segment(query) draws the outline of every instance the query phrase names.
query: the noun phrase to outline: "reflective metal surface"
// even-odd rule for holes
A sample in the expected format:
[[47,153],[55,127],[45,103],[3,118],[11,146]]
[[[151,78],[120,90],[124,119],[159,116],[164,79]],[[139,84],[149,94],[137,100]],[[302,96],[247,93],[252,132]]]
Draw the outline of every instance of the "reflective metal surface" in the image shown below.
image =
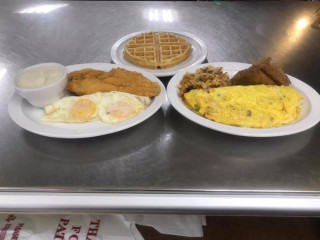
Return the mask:
[[[269,193],[320,194],[320,124],[307,131],[290,136],[273,138],[250,138],[228,135],[201,127],[186,119],[174,110],[167,101],[153,117],[133,128],[117,133],[96,138],[73,140],[48,138],[29,133],[13,123],[7,112],[7,103],[13,92],[11,81],[20,69],[40,62],[58,62],[65,65],[94,62],[111,62],[110,49],[118,39],[130,33],[146,29],[169,29],[189,32],[201,38],[208,46],[208,62],[225,61],[252,63],[264,56],[272,56],[275,62],[279,63],[287,73],[306,82],[320,93],[320,32],[310,27],[317,17],[313,12],[320,7],[320,3],[311,2],[112,2],[12,1],[0,2],[0,190],[6,191],[96,192],[136,192],[151,193],[155,191],[172,193],[193,192],[221,192]],[[170,78],[162,78],[166,85]]]

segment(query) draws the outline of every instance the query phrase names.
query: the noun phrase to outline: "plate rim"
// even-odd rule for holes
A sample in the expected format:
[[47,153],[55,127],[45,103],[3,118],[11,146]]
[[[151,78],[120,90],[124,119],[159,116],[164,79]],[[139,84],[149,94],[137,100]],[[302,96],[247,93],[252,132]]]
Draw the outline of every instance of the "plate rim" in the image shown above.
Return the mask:
[[207,57],[208,51],[208,49],[206,45],[203,40],[202,40],[196,36],[188,32],[184,31],[180,31],[165,29],[156,29],[158,30],[152,29],[154,30],[143,30],[131,33],[121,38],[114,43],[111,49],[111,58],[114,63],[118,64],[122,64],[128,66],[133,66],[131,65],[126,65],[125,63],[121,62],[116,53],[120,45],[134,36],[142,33],[149,32],[166,32],[173,33],[189,37],[193,39],[201,46],[202,46],[202,52],[199,58],[193,63],[192,64],[177,70],[173,70],[169,71],[164,70],[163,73],[160,73],[152,72],[153,69],[143,68],[144,67],[134,66],[136,67],[149,72],[153,74],[157,77],[165,77],[172,76],[182,69],[200,64],[204,62]]
[[285,136],[305,131],[316,125],[320,120],[320,110],[316,106],[316,100],[320,101],[320,97],[319,93],[306,83],[290,75],[286,74],[291,81],[293,86],[297,88],[297,90],[306,90],[311,95],[303,95],[309,99],[311,109],[307,116],[299,122],[274,128],[261,129],[251,128],[246,128],[227,125],[215,122],[198,115],[186,107],[178,96],[176,87],[180,82],[184,74],[188,71],[194,71],[199,68],[210,65],[217,67],[222,66],[227,69],[231,67],[224,67],[226,65],[234,65],[238,66],[231,69],[236,70],[241,70],[253,65],[248,63],[232,62],[211,62],[183,69],[174,75],[169,82],[167,86],[167,96],[170,103],[181,115],[197,124],[210,129],[228,134],[247,137],[274,137]]
[[[88,138],[111,134],[122,131],[129,128],[133,127],[143,122],[152,116],[160,109],[164,102],[166,97],[166,89],[163,83],[157,77],[150,73],[134,67],[128,66],[122,64],[102,63],[82,63],[80,64],[75,64],[66,66],[68,72],[77,70],[70,70],[70,68],[80,68],[78,69],[88,68],[99,65],[108,66],[107,69],[111,68],[120,67],[132,71],[136,71],[141,73],[152,81],[158,82],[160,86],[161,90],[160,94],[155,97],[156,101],[152,109],[148,108],[153,105],[152,104],[145,110],[146,114],[142,118],[140,114],[133,118],[121,123],[115,128],[111,130],[107,128],[103,131],[98,127],[94,131],[92,128],[79,130],[73,129],[57,128],[59,129],[68,131],[68,133],[63,134],[59,133],[55,133],[54,130],[48,131],[48,127],[54,129],[54,127],[50,126],[43,125],[39,122],[34,121],[28,118],[23,112],[23,101],[26,101],[17,93],[15,91],[9,100],[7,109],[10,117],[17,125],[26,130],[35,134],[43,136],[55,138],[72,139]],[[102,125],[101,128],[105,128]],[[69,133],[69,129],[72,133]],[[91,130],[92,132],[87,132]]]

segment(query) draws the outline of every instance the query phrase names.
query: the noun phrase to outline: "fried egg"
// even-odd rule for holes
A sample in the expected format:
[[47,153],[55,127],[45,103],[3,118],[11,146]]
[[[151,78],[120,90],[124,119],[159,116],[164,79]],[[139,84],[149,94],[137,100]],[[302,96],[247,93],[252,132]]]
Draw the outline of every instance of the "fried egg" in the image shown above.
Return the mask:
[[301,105],[300,100],[304,97],[295,88],[287,86],[263,85],[256,85],[254,86],[236,86],[213,88],[208,91],[202,89],[192,90],[184,95],[186,105],[195,112],[204,117],[217,122],[229,125],[251,128],[265,128],[278,127],[282,125],[287,124],[299,118],[301,111]]
[[99,113],[98,111],[99,119],[102,121],[109,124],[114,124],[125,121],[136,116],[141,112],[144,111],[151,101],[149,97],[144,97],[131,94],[127,93],[117,92],[112,92],[108,93],[103,93],[103,96],[99,105]]
[[98,115],[98,106],[100,102],[101,98],[101,93],[95,93],[95,94],[80,96],[82,97],[73,96],[65,97],[56,101],[53,103],[45,107],[46,114],[41,117],[40,121],[54,122],[77,123],[90,122],[99,120]]
[[40,120],[48,122],[75,123],[80,123],[96,121],[101,121],[110,124],[114,124],[125,121],[136,116],[147,108],[151,101],[149,97],[144,97],[126,93],[118,92],[107,92],[103,93],[99,92],[93,94],[81,96],[73,96],[65,97],[45,107],[45,115],[42,116]]

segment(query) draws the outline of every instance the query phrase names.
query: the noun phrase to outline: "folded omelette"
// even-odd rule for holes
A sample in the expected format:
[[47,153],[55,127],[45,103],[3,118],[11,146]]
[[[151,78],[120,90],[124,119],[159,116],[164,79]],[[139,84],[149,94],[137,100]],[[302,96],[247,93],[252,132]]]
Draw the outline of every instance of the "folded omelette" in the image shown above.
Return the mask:
[[301,114],[301,104],[300,100],[304,98],[294,87],[269,85],[254,85],[250,86],[232,86],[228,87],[212,88],[208,90],[196,89],[190,91],[184,94],[185,102],[189,108],[198,114],[204,117],[217,122],[229,125],[250,128],[267,128],[278,127],[282,125],[287,124],[299,118]]

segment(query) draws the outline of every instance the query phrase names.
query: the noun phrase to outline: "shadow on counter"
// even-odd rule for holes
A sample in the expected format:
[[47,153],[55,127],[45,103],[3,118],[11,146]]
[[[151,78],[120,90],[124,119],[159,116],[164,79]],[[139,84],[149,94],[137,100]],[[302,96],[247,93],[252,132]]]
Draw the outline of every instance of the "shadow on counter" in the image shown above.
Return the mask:
[[107,161],[131,154],[151,143],[160,136],[164,123],[164,114],[161,109],[147,120],[131,128],[115,133],[97,137],[78,139],[64,139],[45,137],[25,131],[22,135],[25,143],[27,143],[29,148],[42,156],[44,161],[60,161],[66,163],[88,163],[102,161]]
[[166,116],[173,130],[182,137],[185,141],[189,141],[191,146],[195,146],[203,151],[215,149],[215,154],[224,156],[224,158],[242,161],[252,161],[254,160],[265,161],[275,160],[290,155],[294,154],[302,150],[311,140],[315,130],[315,127],[300,133],[292,135],[279,137],[266,137],[262,138],[258,137],[247,137],[232,135],[213,130],[199,125],[185,118],[171,106],[167,110]]

